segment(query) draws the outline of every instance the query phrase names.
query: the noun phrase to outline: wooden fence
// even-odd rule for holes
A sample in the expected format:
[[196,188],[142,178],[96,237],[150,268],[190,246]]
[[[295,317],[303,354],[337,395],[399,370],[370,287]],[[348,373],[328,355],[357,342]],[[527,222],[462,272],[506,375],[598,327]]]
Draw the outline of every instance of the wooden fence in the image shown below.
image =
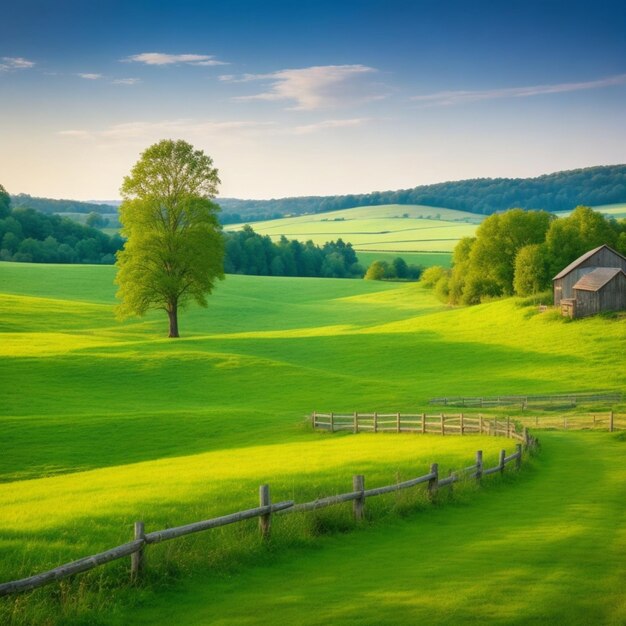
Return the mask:
[[455,414],[433,413],[412,413],[407,414],[395,413],[324,413],[314,412],[310,418],[312,427],[316,430],[361,432],[385,432],[451,435],[482,434],[508,437],[524,441],[523,426],[532,426],[536,428],[569,429],[600,429],[612,432],[616,430],[626,430],[626,416],[609,411],[605,413],[567,415],[563,416],[532,416],[499,418],[495,417],[462,413]]
[[[147,546],[202,531],[208,530],[258,517],[260,535],[265,541],[270,537],[272,515],[311,511],[352,501],[354,518],[358,521],[363,519],[366,498],[389,493],[425,484],[430,498],[434,497],[438,489],[450,486],[461,479],[474,479],[479,481],[485,476],[503,472],[507,464],[514,462],[516,470],[520,468],[524,449],[534,449],[539,442],[525,427],[522,434],[515,432],[511,422],[492,420],[481,419],[479,423],[494,434],[503,435],[518,441],[515,452],[507,456],[505,450],[501,450],[497,466],[487,468],[483,466],[482,450],[477,451],[474,464],[452,472],[447,478],[439,479],[439,467],[436,462],[431,465],[429,473],[395,484],[365,489],[365,476],[359,474],[353,477],[352,491],[298,504],[288,501],[271,504],[269,485],[262,485],[259,490],[259,507],[181,526],[146,533],[143,521],[135,522],[133,539],[129,542],[106,551],[65,564],[51,570],[22,579],[0,584],[0,596],[29,591],[72,575],[98,567],[114,560],[131,557],[130,568],[131,581],[136,581],[141,575],[145,567],[144,553]],[[472,421],[465,422],[463,416],[449,418],[444,419],[438,433],[446,435],[452,429],[458,434],[480,432]],[[381,414],[382,422],[377,422],[377,413],[371,417],[362,416],[364,420],[372,420],[375,432],[377,423],[384,430],[390,419]],[[327,414],[331,430],[340,430],[334,425],[333,414]],[[422,428],[429,428],[429,420],[418,421]],[[395,423],[400,432],[406,430],[402,426],[399,419]],[[451,419],[460,419],[460,423],[452,424]],[[322,420],[323,414],[315,414]]]
[[606,430],[610,432],[621,430],[626,430],[626,414],[620,414],[613,411],[598,413],[547,415],[523,416],[515,419],[525,426],[531,426],[536,429],[579,430]]
[[440,406],[476,407],[482,408],[518,405],[525,409],[532,405],[536,407],[543,406],[576,406],[580,404],[592,404],[603,403],[611,405],[621,403],[623,396],[622,392],[606,391],[606,392],[535,395],[508,395],[473,397],[456,396],[450,397],[430,398],[429,404]]

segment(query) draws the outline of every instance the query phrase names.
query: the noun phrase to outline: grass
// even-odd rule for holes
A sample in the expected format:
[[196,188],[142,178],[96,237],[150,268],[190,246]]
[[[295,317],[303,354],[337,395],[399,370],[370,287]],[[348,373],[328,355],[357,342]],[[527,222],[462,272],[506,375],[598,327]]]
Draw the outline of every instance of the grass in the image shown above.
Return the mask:
[[312,624],[479,624],[624,624],[626,608],[622,593],[626,579],[622,556],[626,546],[623,499],[626,487],[625,440],[603,433],[547,433],[542,435],[543,451],[529,473],[490,488],[453,505],[424,511],[408,519],[402,519],[356,533],[328,538],[318,549],[301,551],[296,559],[289,555],[277,562],[239,572],[236,577],[210,575],[186,581],[180,589],[162,594],[154,604],[131,611],[133,625],[178,623],[227,625],[285,623]]
[[[285,218],[263,222],[256,222],[252,225],[255,231],[263,235],[268,235],[275,241],[282,236],[303,241],[311,240],[318,245],[340,238],[351,243],[358,252],[381,253],[392,252],[397,254],[451,252],[460,238],[473,235],[476,227],[484,217],[478,215],[455,210],[417,205],[380,205],[382,206],[361,207],[319,214]],[[243,225],[229,225],[224,230],[237,230]],[[426,260],[430,258],[430,254],[421,257]]]
[[[493,460],[502,442],[488,439],[311,434],[303,423],[310,411],[409,411],[423,408],[431,396],[536,393],[626,386],[622,361],[626,340],[623,319],[595,318],[569,322],[512,299],[465,309],[446,308],[418,284],[389,284],[369,281],[228,276],[211,297],[209,309],[191,309],[181,317],[182,340],[165,340],[166,318],[160,313],[119,325],[113,318],[113,267],[57,266],[0,263],[0,382],[3,390],[0,431],[4,447],[0,465],[0,578],[8,581],[129,540],[133,521],[143,518],[149,531],[255,505],[259,483],[270,482],[275,500],[295,498],[300,501],[346,490],[354,473],[364,473],[371,487],[422,473],[435,460],[445,468],[467,465],[478,446]],[[414,567],[420,549],[435,591],[429,594],[432,602],[456,606],[463,594],[448,592],[469,583],[467,563],[455,577],[456,550],[435,559],[436,527],[446,527],[460,554],[477,555],[481,545],[496,566],[542,544],[534,533],[530,547],[484,536],[480,540],[447,520],[463,514],[476,517],[473,528],[494,529],[510,524],[509,508],[535,510],[559,459],[588,468],[606,444],[612,451],[598,467],[612,467],[598,476],[597,490],[623,489],[624,462],[619,440],[598,434],[552,434],[536,469],[500,489],[496,483],[484,492],[457,493],[460,504],[423,512],[408,525],[400,520],[405,513],[425,508],[422,499],[387,497],[372,502],[372,528],[340,537],[335,533],[353,528],[346,508],[322,515],[278,520],[273,546],[260,548],[253,523],[155,547],[145,587],[126,587],[126,566],[120,563],[0,604],[0,622],[18,624],[151,623],[136,603],[153,604],[164,588],[172,587],[180,623],[205,623],[221,615],[232,624],[246,612],[261,624],[265,617],[251,610],[255,596],[248,585],[262,587],[260,574],[298,590],[279,596],[287,621],[350,623],[353,598],[341,605],[336,578],[325,577],[323,563],[343,573],[363,572],[369,591],[357,603],[381,597],[388,608],[411,607],[406,621],[429,614],[404,592],[394,596],[401,578],[424,575]],[[534,580],[549,580],[553,553],[542,561],[538,555],[526,577],[508,579],[500,574],[505,590],[512,580],[520,597],[537,597]],[[585,549],[611,562],[623,547],[621,535],[598,551],[593,534],[583,534]],[[210,618],[198,611],[205,600],[190,576],[208,578],[216,612]],[[344,540],[358,554],[368,542],[383,546],[368,559],[345,560]],[[474,582],[482,603],[469,614],[481,622],[489,584]],[[585,490],[574,509],[593,510],[602,499]],[[328,613],[305,617],[319,594],[329,598]],[[551,591],[554,605],[572,613],[563,586]],[[301,564],[304,580],[316,579],[309,592],[293,580]],[[386,560],[393,565],[382,580],[375,575],[374,564]],[[621,617],[619,602],[610,595],[607,607]],[[583,459],[586,442],[597,442],[597,451]],[[557,478],[545,501],[552,503],[561,480]],[[620,512],[607,509],[602,515],[614,522]],[[612,573],[597,584],[615,584]]]

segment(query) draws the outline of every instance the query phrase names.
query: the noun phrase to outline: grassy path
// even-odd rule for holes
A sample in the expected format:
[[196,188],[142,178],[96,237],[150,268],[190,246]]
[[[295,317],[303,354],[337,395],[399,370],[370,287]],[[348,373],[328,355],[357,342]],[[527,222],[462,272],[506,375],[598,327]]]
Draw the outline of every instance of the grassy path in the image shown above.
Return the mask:
[[388,525],[322,539],[318,550],[296,551],[263,568],[256,568],[227,577],[213,576],[195,580],[160,597],[157,604],[126,613],[119,623],[148,624],[327,624],[618,624],[626,624],[626,567],[623,559],[626,552],[626,439],[604,433],[554,433],[544,433],[542,455],[520,476],[475,493],[465,503],[437,508]]

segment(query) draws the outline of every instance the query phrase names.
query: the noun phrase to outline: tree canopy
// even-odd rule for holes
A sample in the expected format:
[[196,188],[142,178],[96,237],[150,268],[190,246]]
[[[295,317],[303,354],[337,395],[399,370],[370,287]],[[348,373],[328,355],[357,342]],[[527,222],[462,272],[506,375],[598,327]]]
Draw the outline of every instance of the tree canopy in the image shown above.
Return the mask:
[[122,233],[127,240],[122,251],[118,252],[116,283],[120,286],[117,295],[121,302],[118,308],[118,316],[143,315],[150,309],[166,310],[169,320],[169,337],[179,337],[178,310],[193,300],[201,306],[207,306],[206,296],[213,291],[216,280],[223,278],[224,243],[217,215],[219,208],[212,200],[217,192],[219,177],[211,158],[184,141],[163,140],[145,150],[124,181],[121,190],[123,200],[120,210]]
[[517,209],[493,215],[482,222],[474,238],[464,238],[455,246],[452,271],[430,269],[423,281],[426,286],[434,287],[439,294],[452,303],[477,304],[486,298],[512,294],[531,295],[549,288],[553,276],[584,253],[603,244],[613,247],[622,253],[626,253],[626,220],[610,219],[588,207],[578,206],[569,216],[557,218],[543,211],[529,212]]

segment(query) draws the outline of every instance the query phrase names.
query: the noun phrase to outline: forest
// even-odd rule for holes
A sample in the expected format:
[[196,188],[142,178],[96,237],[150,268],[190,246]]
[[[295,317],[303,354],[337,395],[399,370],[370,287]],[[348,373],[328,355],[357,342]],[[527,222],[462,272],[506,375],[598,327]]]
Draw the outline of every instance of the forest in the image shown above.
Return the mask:
[[448,208],[483,214],[490,214],[516,207],[527,209],[543,209],[550,212],[572,209],[579,205],[599,205],[626,202],[626,164],[585,168],[554,173],[532,178],[485,178],[446,182],[393,191],[319,197],[303,197],[266,200],[242,200],[222,198],[218,201],[222,208],[224,218],[235,212],[240,222],[253,221],[247,217],[252,214],[256,218],[271,219],[277,215],[312,213],[319,213],[361,206],[392,204],[414,204]]
[[[610,165],[564,171],[531,178],[484,178],[445,182],[392,191],[377,191],[365,194],[297,197],[263,200],[246,200],[220,197],[217,201],[222,210],[219,218],[222,224],[245,223],[281,218],[287,215],[313,214],[361,206],[392,204],[415,204],[454,209],[483,214],[490,214],[516,207],[527,209],[542,209],[550,212],[572,209],[579,205],[599,205],[626,202],[626,165]],[[117,210],[113,205],[33,197],[26,194],[11,195],[12,206],[31,208],[46,213],[88,213],[111,214]]]

